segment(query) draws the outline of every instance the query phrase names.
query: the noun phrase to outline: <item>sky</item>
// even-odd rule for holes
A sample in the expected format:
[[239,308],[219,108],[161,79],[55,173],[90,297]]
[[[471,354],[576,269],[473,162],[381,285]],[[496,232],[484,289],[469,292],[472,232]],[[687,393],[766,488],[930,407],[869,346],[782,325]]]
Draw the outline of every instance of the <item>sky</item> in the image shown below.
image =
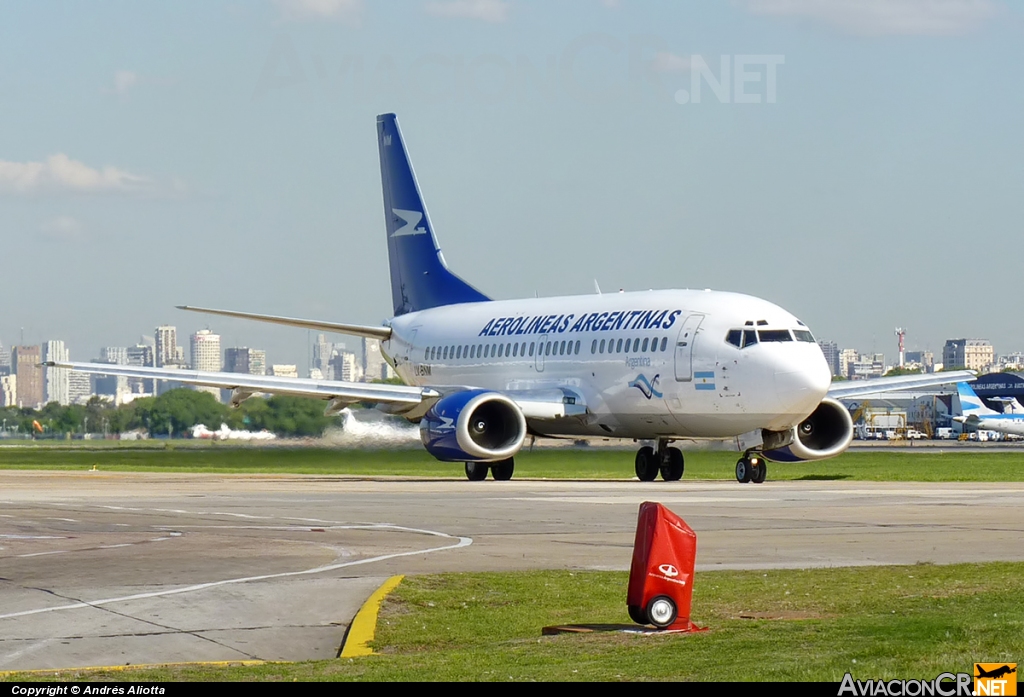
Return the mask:
[[601,289],[706,288],[744,292],[773,301],[802,318],[820,339],[895,359],[895,326],[907,328],[907,349],[940,351],[946,338],[986,338],[1000,354],[1024,350],[1024,326],[1018,313],[1024,192],[1024,6],[995,0],[736,0],[712,3],[641,0],[272,0],[153,3],[98,0],[88,3],[0,1],[0,275],[3,292],[0,344],[64,339],[74,361],[98,357],[100,347],[133,345],[160,324],[176,324],[181,345],[198,328],[220,332],[223,346],[265,348],[269,363],[308,364],[310,338],[307,331],[184,313],[173,306],[185,304],[378,325],[392,314],[374,117],[397,113],[444,255],[452,269],[493,298],[586,294]]

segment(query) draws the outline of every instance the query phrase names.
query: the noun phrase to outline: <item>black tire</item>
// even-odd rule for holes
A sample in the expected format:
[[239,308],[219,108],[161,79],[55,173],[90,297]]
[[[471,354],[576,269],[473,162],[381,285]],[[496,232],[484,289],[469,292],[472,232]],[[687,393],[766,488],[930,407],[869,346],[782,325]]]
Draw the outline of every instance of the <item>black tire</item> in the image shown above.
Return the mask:
[[666,481],[677,481],[682,478],[684,470],[684,460],[682,452],[678,448],[670,447],[665,450],[665,457],[660,469],[662,479]]
[[469,481],[481,481],[487,478],[488,466],[486,463],[474,462],[465,462],[465,470],[466,476]]
[[640,625],[647,625],[648,622],[645,611],[640,606],[634,605],[628,605],[627,608],[628,613],[631,620]]
[[660,629],[663,629],[670,626],[676,621],[678,614],[676,603],[668,596],[662,595],[654,598],[650,601],[647,607],[646,612],[647,619],[650,624]]
[[[767,470],[767,463],[764,459],[756,458],[757,466],[752,468],[751,475],[751,482],[758,484],[762,484],[766,480]],[[752,460],[756,460],[753,457]]]
[[512,478],[514,470],[514,458],[509,458],[502,461],[491,463],[490,468],[493,479],[497,481],[507,481]]
[[659,470],[656,456],[653,449],[649,446],[644,446],[638,450],[635,461],[635,475],[642,481],[648,482],[653,480],[657,477]]
[[745,456],[737,461],[735,473],[737,481],[741,483],[749,483],[751,480],[751,470],[750,463]]

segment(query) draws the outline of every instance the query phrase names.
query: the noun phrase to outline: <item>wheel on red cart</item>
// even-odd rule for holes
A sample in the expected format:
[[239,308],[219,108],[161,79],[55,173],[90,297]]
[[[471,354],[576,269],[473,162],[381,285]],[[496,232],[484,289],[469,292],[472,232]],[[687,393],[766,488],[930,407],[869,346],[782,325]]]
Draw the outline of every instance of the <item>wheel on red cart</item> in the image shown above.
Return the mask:
[[641,607],[636,605],[628,605],[627,608],[630,619],[640,625],[646,625],[648,622],[646,615]]
[[678,612],[676,604],[670,597],[663,595],[654,597],[649,603],[646,611],[647,619],[650,624],[660,629],[668,627],[674,623],[677,617]]

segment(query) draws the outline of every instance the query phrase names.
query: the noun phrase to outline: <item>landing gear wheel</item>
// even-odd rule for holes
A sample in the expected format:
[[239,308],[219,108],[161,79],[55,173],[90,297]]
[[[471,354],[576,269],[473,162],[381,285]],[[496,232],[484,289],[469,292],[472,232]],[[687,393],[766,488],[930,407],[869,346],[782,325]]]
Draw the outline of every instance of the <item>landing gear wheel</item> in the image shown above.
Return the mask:
[[751,481],[752,469],[749,461],[746,457],[742,457],[737,462],[735,472],[737,481],[741,483],[748,483]]
[[647,625],[648,621],[646,614],[640,606],[634,605],[628,605],[627,608],[630,619],[640,625]]
[[485,463],[473,462],[465,462],[465,471],[467,479],[471,481],[481,481],[486,478],[488,470],[488,465]]
[[666,481],[677,481],[682,478],[684,470],[684,460],[682,452],[678,448],[670,447],[665,450],[660,469],[662,479]]
[[497,481],[506,481],[512,479],[514,468],[514,458],[509,458],[502,461],[491,463],[490,468],[493,479]]
[[675,603],[670,597],[662,595],[652,599],[648,605],[646,613],[649,623],[658,628],[663,629],[668,627],[674,623],[677,617],[678,611]]
[[635,473],[639,480],[647,482],[652,481],[657,477],[659,469],[657,458],[653,449],[649,446],[644,446],[638,450],[635,461]]
[[765,481],[767,472],[767,464],[765,460],[761,458],[755,458],[750,458],[751,466],[751,476],[750,481],[756,484],[760,484]]

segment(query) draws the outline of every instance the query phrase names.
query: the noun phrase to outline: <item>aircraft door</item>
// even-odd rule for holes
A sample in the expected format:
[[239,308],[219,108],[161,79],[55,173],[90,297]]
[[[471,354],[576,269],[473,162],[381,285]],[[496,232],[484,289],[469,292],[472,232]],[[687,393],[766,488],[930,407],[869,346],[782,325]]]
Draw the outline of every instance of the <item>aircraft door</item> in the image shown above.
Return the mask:
[[537,371],[541,373],[544,372],[544,353],[543,349],[546,344],[547,336],[546,334],[538,337],[537,351],[535,355],[535,367]]
[[677,382],[686,382],[691,381],[693,376],[692,363],[693,349],[698,329],[704,318],[703,314],[691,314],[684,321],[677,337],[675,351],[675,377]]

